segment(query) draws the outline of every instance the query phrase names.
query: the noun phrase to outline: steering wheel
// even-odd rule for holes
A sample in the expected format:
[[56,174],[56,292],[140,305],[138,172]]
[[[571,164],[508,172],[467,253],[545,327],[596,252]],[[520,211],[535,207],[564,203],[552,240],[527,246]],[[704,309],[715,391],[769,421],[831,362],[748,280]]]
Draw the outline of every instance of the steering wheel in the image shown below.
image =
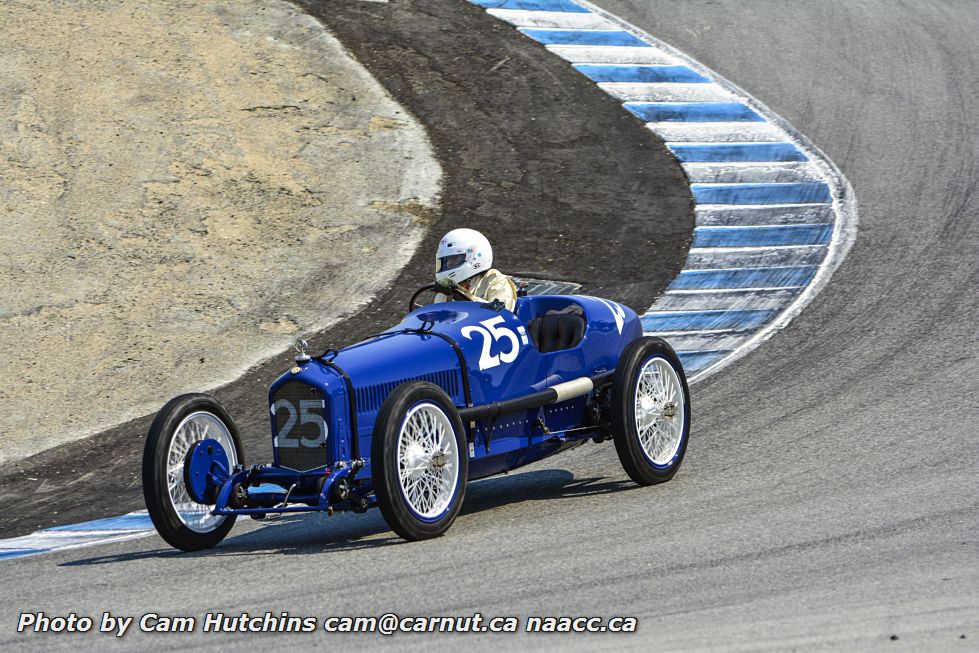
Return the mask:
[[[426,292],[434,292],[437,285],[433,283],[424,285],[414,292],[409,301],[409,312],[413,311],[423,306],[423,304],[421,304],[416,301],[419,296]],[[452,297],[464,301],[471,301],[470,297],[466,296],[459,288],[452,288]]]

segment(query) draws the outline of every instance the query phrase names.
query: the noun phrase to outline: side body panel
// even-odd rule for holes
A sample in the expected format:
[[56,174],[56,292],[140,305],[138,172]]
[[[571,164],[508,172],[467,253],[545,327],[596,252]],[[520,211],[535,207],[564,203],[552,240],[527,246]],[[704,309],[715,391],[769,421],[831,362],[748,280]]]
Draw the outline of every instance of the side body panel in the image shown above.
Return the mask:
[[[428,306],[409,315],[397,328],[418,328],[425,324],[454,338],[463,351],[468,363],[474,405],[514,398],[542,390],[562,382],[613,370],[624,347],[642,334],[640,322],[633,311],[614,302],[585,296],[537,296],[519,299],[514,313],[504,310],[497,313],[473,302],[450,302]],[[494,422],[487,421],[469,425],[473,442],[470,461],[470,478],[476,478],[527,464],[563,449],[559,436],[569,429],[580,428],[586,423],[587,398],[582,397],[538,409],[504,416]],[[587,324],[582,339],[574,348],[548,353],[540,353],[531,341],[527,329],[533,319],[551,314],[580,314]]]

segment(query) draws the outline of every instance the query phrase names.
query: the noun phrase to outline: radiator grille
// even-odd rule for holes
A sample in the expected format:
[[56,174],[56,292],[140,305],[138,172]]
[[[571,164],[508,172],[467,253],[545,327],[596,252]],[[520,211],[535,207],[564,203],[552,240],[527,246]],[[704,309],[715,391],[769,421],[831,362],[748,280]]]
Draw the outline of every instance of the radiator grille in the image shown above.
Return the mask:
[[278,388],[274,394],[272,406],[279,465],[300,471],[304,471],[324,466],[330,462],[328,452],[328,429],[325,411],[323,394],[317,388],[298,381],[288,381]]
[[409,377],[395,381],[361,387],[356,392],[358,413],[370,413],[378,410],[386,397],[398,386],[406,381],[421,380],[430,382],[440,387],[451,397],[456,397],[458,393],[459,372],[452,370],[448,370]]

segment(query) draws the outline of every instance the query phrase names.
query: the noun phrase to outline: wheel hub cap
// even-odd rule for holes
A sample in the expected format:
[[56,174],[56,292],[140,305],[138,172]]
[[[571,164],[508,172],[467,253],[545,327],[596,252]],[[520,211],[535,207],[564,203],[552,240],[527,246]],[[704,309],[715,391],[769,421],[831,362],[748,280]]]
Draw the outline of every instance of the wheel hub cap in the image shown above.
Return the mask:
[[440,451],[433,454],[431,458],[431,464],[433,468],[440,469],[444,467],[448,462],[448,457],[446,453]]

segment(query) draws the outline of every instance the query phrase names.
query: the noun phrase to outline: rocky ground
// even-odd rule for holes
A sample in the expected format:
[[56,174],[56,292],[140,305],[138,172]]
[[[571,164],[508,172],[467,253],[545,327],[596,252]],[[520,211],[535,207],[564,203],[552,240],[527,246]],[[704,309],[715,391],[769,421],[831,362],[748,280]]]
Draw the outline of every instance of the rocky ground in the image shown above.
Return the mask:
[[437,210],[441,172],[423,130],[315,20],[285,2],[64,2],[32,0],[0,3],[0,256],[0,402],[0,462],[19,458],[149,412],[177,392],[206,389],[228,381],[300,335],[329,325],[368,301],[405,264]]

